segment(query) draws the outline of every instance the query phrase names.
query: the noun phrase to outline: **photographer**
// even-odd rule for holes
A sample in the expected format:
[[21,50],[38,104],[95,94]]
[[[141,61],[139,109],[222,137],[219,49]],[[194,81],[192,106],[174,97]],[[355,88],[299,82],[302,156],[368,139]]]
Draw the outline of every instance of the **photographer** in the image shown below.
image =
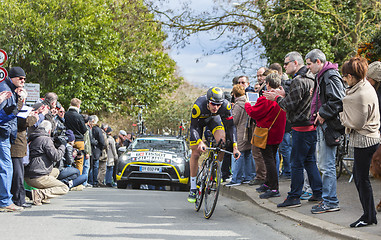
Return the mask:
[[28,185],[37,189],[32,190],[32,197],[34,205],[39,205],[51,198],[66,194],[69,190],[68,186],[55,178],[59,175],[59,170],[53,167],[54,163],[62,159],[65,152],[66,141],[61,138],[57,138],[61,140],[59,148],[55,148],[53,141],[50,136],[52,130],[52,126],[50,122],[45,119],[34,132],[30,135],[29,139],[30,145],[29,143],[30,152],[29,156],[30,160],[29,164],[25,168],[25,180]]
[[70,189],[79,185],[85,182],[88,176],[84,175],[81,175],[78,169],[74,167],[74,163],[75,159],[83,158],[81,151],[73,147],[75,138],[73,132],[70,130],[66,130],[65,137],[67,138],[67,142],[64,156],[59,162],[58,160],[56,167],[61,171],[57,178],[59,180],[66,184]]

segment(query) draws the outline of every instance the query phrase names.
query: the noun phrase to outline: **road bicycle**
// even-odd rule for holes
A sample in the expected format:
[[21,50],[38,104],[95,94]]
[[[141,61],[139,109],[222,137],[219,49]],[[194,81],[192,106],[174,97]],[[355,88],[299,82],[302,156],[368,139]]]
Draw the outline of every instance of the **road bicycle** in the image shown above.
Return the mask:
[[211,217],[216,207],[221,183],[221,163],[218,159],[218,155],[222,152],[233,155],[233,153],[225,150],[221,148],[222,142],[221,140],[214,148],[215,143],[213,140],[205,150],[209,150],[207,158],[204,159],[202,163],[196,179],[197,187],[195,207],[195,211],[199,211],[204,199],[204,216],[207,220]]
[[336,176],[338,180],[345,171],[350,177],[349,182],[351,182],[353,178],[353,172],[352,174],[354,160],[353,149],[353,147],[349,147],[349,137],[346,135],[344,135],[341,144],[337,147],[336,154]]
[[147,106],[145,105],[136,105],[134,106],[139,108],[139,110],[137,118],[137,124],[138,130],[137,134],[140,135],[145,135],[146,133],[146,128],[144,124],[143,113],[143,109]]

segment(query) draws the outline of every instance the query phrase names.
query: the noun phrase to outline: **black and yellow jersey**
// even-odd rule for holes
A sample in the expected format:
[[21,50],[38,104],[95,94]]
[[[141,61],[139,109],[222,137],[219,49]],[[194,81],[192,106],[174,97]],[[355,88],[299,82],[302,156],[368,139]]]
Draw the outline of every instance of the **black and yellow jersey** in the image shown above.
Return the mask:
[[208,108],[208,100],[206,95],[205,95],[198,98],[193,105],[192,112],[190,128],[190,145],[198,145],[201,140],[204,126],[208,126],[213,133],[217,130],[225,130],[226,126],[226,131],[228,135],[228,138],[232,140],[233,144],[236,144],[236,128],[234,124],[231,110],[231,106],[230,102],[224,99],[222,104],[217,113],[212,113]]

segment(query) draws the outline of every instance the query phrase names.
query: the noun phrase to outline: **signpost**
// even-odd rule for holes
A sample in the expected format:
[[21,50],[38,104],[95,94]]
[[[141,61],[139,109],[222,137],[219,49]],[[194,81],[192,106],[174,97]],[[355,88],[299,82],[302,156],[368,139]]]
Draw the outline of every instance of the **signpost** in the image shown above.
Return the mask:
[[6,69],[2,67],[1,67],[6,61],[8,57],[6,52],[4,50],[0,49],[0,82],[2,82],[6,78],[8,74]]
[[40,84],[30,83],[25,83],[24,87],[28,94],[28,95],[26,99],[26,104],[30,106],[31,106],[37,102],[39,99],[40,101]]

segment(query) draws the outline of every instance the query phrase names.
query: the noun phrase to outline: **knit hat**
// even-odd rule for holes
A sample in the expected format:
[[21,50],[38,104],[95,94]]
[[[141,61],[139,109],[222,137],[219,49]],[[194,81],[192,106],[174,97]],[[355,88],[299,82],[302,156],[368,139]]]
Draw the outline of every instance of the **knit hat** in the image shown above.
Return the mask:
[[368,68],[367,77],[371,78],[376,81],[379,82],[381,82],[381,63],[380,61],[376,61],[369,64]]
[[9,78],[20,77],[20,76],[25,77],[26,75],[24,71],[21,67],[12,67],[9,72]]
[[74,141],[75,139],[75,138],[74,134],[72,130],[68,129],[66,132],[66,136],[68,137],[68,142]]
[[120,130],[119,133],[121,135],[126,136],[127,134],[125,130]]

